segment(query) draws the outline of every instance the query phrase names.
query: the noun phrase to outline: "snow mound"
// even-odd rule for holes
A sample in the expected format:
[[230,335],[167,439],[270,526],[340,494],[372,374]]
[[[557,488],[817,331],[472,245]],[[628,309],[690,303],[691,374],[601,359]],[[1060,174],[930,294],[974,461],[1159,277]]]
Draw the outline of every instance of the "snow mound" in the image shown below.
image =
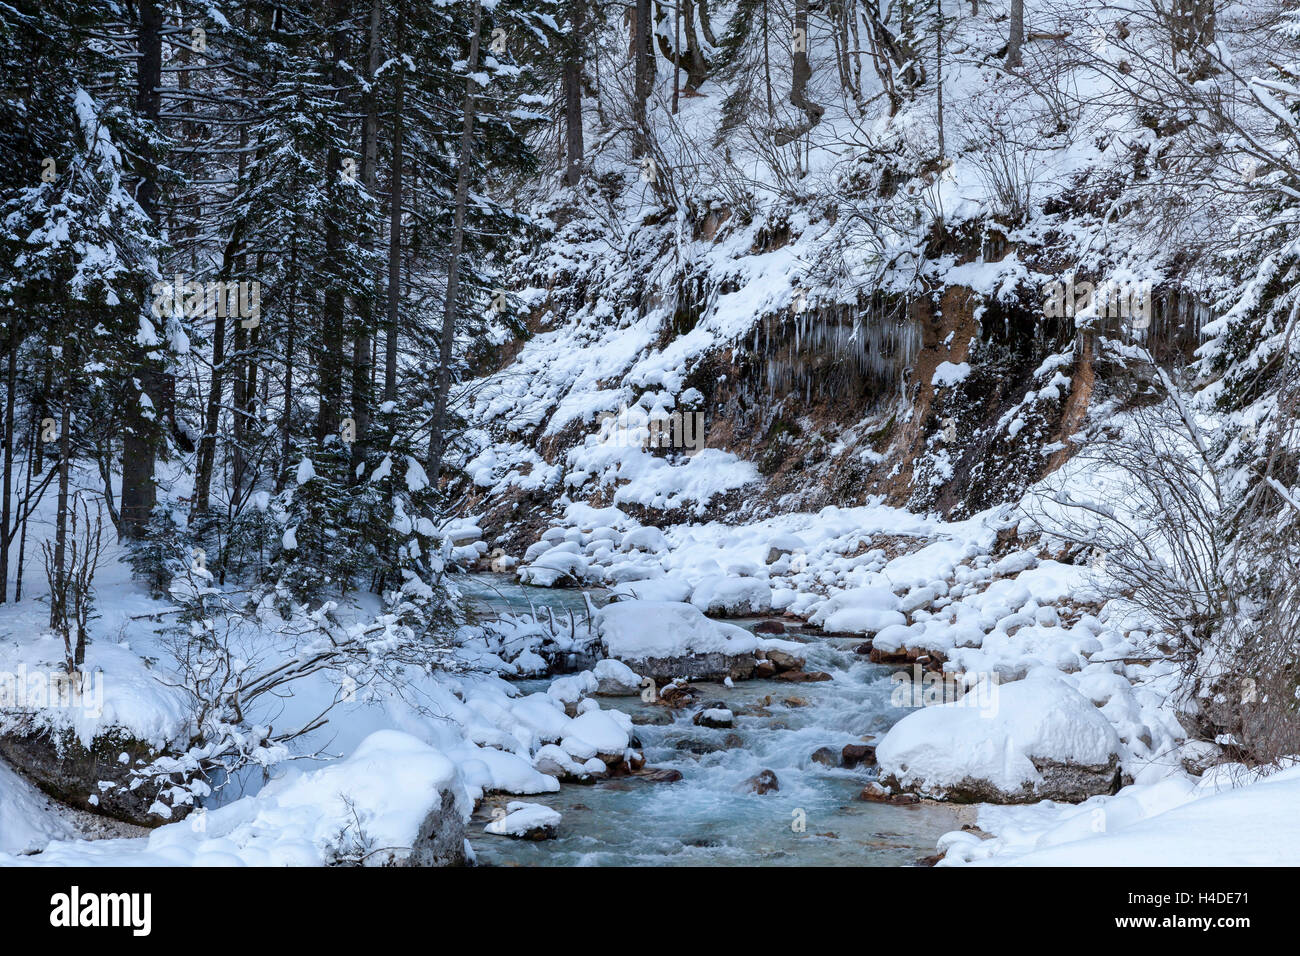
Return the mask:
[[888,587],[868,586],[845,591],[826,600],[809,619],[812,624],[818,625],[828,632],[862,634],[873,633],[890,626],[904,624],[906,619],[899,609],[899,599]]
[[173,863],[200,865],[321,865],[349,861],[371,866],[406,862],[419,853],[421,842],[437,841],[448,834],[429,833],[429,821],[441,815],[443,828],[450,828],[454,855],[463,856],[464,825],[469,816],[469,804],[452,760],[413,736],[396,730],[382,730],[369,735],[348,758],[313,771],[271,782],[256,795],[154,831],[148,839],[148,855],[156,854]]
[[52,808],[49,800],[30,783],[21,777],[6,764],[0,760],[0,853],[24,853],[41,850],[50,840],[70,838],[75,835],[73,826]]
[[765,582],[753,577],[735,577],[711,576],[700,583],[694,590],[690,602],[708,614],[724,614],[733,616],[769,612],[772,606],[772,588]]
[[1080,800],[1098,793],[1111,792],[1117,779],[1121,742],[1114,728],[1093,703],[1065,680],[1043,669],[1016,683],[987,687],[991,693],[975,693],[959,701],[921,708],[900,720],[879,743],[876,753],[882,782],[927,796],[958,800],[1014,803],[1035,799]]
[[491,834],[522,838],[541,831],[554,830],[559,824],[562,818],[559,812],[540,804],[514,801],[507,804],[505,816],[485,824],[484,831]]
[[760,647],[758,640],[740,628],[712,621],[695,605],[678,602],[621,601],[607,606],[597,613],[595,620],[596,629],[611,656],[627,662],[652,658],[670,658],[709,653],[716,653],[730,656],[752,653]]

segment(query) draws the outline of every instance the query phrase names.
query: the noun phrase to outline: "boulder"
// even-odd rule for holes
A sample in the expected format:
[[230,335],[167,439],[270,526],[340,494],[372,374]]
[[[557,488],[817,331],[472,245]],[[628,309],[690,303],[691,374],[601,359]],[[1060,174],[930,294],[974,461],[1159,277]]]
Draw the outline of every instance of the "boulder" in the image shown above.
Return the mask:
[[803,670],[805,660],[782,650],[769,648],[766,652],[766,660],[772,663],[778,672]]
[[796,683],[828,681],[832,679],[831,675],[825,672],[817,671],[811,671],[793,670],[779,673],[776,675],[778,679]]
[[734,714],[728,709],[720,707],[711,707],[703,710],[695,715],[693,722],[696,726],[718,729],[730,729],[734,723]]
[[429,813],[419,827],[409,854],[402,860],[400,865],[411,867],[436,867],[468,865],[465,818],[467,814],[466,801],[463,788],[446,788],[438,791],[439,806]]
[[650,782],[663,783],[670,783],[677,782],[683,779],[682,773],[675,769],[654,768],[654,769],[647,768],[636,775],[639,777]]
[[851,768],[864,765],[873,767],[876,763],[875,747],[867,744],[849,744],[844,746],[841,752],[841,762],[844,767]]
[[1076,803],[1095,795],[1114,793],[1121,784],[1119,735],[1100,711],[1059,674],[1042,669],[1017,682],[992,687],[992,693],[969,694],[960,701],[917,709],[894,725],[875,748],[881,783],[895,789],[953,802],[1027,803],[1048,799]]
[[591,671],[597,679],[597,694],[604,696],[639,696],[642,684],[642,677],[620,661],[612,659],[607,659],[598,662]]
[[595,627],[609,657],[618,659],[638,673],[662,682],[680,677],[695,680],[749,679],[754,675],[759,640],[743,628],[711,620],[692,604],[677,602],[632,600],[609,604],[595,615]]
[[538,841],[556,838],[559,823],[562,818],[560,813],[541,804],[513,801],[508,803],[503,814],[486,825],[484,831],[490,834],[507,836],[516,839]]
[[832,747],[821,747],[812,754],[810,759],[814,762],[829,767],[837,767],[841,764],[840,755]]
[[779,782],[775,773],[769,769],[764,769],[746,782],[746,787],[751,791],[760,795],[780,791]]

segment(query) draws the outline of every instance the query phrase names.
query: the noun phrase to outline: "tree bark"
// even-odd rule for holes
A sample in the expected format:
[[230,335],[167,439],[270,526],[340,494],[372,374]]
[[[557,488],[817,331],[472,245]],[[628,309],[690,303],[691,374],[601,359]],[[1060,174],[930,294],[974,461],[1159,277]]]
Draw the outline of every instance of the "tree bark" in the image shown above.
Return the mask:
[[570,33],[563,74],[565,109],[566,143],[566,183],[571,187],[577,186],[580,181],[584,156],[582,117],[582,71],[583,67],[582,50],[585,13],[584,0],[571,0],[570,13]]
[[[331,145],[327,151],[325,172],[327,197],[324,226],[325,267],[329,273],[323,293],[322,332],[319,366],[319,401],[316,426],[316,438],[319,443],[338,430],[341,417],[340,410],[343,403],[343,368],[345,295],[340,264],[343,254],[343,244],[339,213],[342,206],[339,181],[342,165],[338,146]],[[336,91],[346,82],[342,65],[346,55],[345,5],[343,0],[331,0],[331,42],[332,74]]]
[[[399,65],[396,71],[393,120],[392,168],[390,176],[390,203],[387,289],[388,307],[385,349],[385,371],[384,402],[394,402],[397,397],[397,366],[399,325],[400,321],[402,232],[401,219],[403,197],[404,69]],[[396,32],[397,54],[401,56],[405,17],[399,12]]]
[[[361,461],[369,431],[371,396],[371,342],[374,299],[364,294],[360,300],[353,340],[352,373],[352,415],[356,428],[356,441],[352,450],[353,476],[356,464]],[[378,100],[375,89],[376,76],[381,62],[380,30],[383,4],[381,0],[372,0],[369,22],[368,45],[366,112],[362,132],[363,159],[362,166],[362,180],[369,200],[376,195],[377,174]],[[363,245],[368,259],[376,244],[375,230],[370,227],[375,220],[368,219],[363,230]]]
[[1024,38],[1024,9],[1023,0],[1011,0],[1009,35],[1005,65],[1008,70],[1020,67],[1022,63],[1021,50]]
[[651,0],[636,0],[635,13],[632,35],[632,54],[634,66],[634,97],[635,151],[638,156],[647,150],[647,105],[653,83],[653,50],[651,44]]
[[14,444],[13,437],[15,414],[16,361],[19,341],[10,318],[6,382],[6,398],[4,428],[4,465],[2,494],[4,499],[0,507],[0,603],[7,601],[7,593],[10,545],[13,535],[11,528],[12,504],[12,479]]
[[[220,301],[214,323],[211,379],[204,417],[203,432],[200,438],[197,468],[191,514],[195,520],[209,510],[211,482],[215,463],[215,455],[224,385],[224,376],[226,360],[226,325],[228,320],[226,302]],[[219,278],[223,282],[229,279],[238,238],[238,227],[227,245]],[[230,320],[238,323],[237,309]]]
[[[128,382],[128,394],[138,382],[140,395],[127,395],[124,414],[121,531],[124,538],[138,538],[143,535],[156,502],[154,468],[160,404],[155,402],[150,414],[146,415],[144,401],[146,396],[160,397],[159,376],[148,352],[143,346],[133,345],[130,350],[133,375]],[[160,117],[163,16],[154,0],[140,0],[137,42],[140,57],[138,65],[137,110],[143,119],[156,124]],[[157,204],[158,188],[156,170],[146,160],[136,197],[141,208],[150,219],[157,222]]]
[[475,80],[472,76],[478,68],[481,3],[475,1],[473,13],[468,62],[462,129],[460,142],[452,244],[449,260],[445,308],[440,347],[439,366],[431,432],[429,481],[436,489],[445,448],[446,412],[450,388],[452,355],[455,333],[455,326],[469,182],[475,109]]

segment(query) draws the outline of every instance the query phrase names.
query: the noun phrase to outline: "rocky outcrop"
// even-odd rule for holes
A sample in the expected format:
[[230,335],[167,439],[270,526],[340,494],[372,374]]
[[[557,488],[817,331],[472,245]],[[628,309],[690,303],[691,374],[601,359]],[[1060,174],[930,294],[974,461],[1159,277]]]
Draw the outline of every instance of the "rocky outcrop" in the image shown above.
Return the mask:
[[719,681],[729,678],[733,680],[748,680],[754,676],[757,660],[750,654],[729,655],[717,652],[673,657],[651,657],[635,660],[632,664],[636,671],[659,682],[668,682],[680,677],[690,680]]
[[143,784],[132,790],[131,769],[156,759],[158,752],[148,742],[137,739],[123,728],[112,728],[96,737],[86,747],[73,730],[51,731],[23,722],[11,726],[0,738],[0,756],[52,798],[82,810],[111,817],[128,823],[151,828],[183,818],[190,809],[186,807],[175,807],[167,819],[150,811],[157,799],[157,785]]
[[886,787],[904,792],[917,793],[955,803],[1027,804],[1047,800],[1074,803],[1081,802],[1092,796],[1117,793],[1122,784],[1122,776],[1117,756],[1103,764],[1081,764],[1044,758],[1030,758],[1041,779],[1033,782],[1025,782],[1015,789],[1001,786],[987,778],[968,776],[939,787],[926,787],[915,779],[904,786],[895,775],[886,774],[881,777],[881,783]]
[[460,802],[464,799],[463,790],[444,789],[439,792],[439,805],[426,816],[417,833],[409,854],[401,861],[400,865],[412,867],[466,866],[471,860],[466,839],[465,808]]

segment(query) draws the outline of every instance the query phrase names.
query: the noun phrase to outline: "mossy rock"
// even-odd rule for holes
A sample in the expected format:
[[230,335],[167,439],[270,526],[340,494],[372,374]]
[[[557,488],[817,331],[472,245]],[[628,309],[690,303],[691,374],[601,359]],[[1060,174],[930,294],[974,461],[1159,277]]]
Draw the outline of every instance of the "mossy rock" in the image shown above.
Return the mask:
[[157,799],[158,784],[146,782],[131,790],[131,769],[152,762],[160,753],[148,743],[133,736],[123,728],[114,727],[95,737],[88,748],[71,728],[59,731],[20,725],[0,735],[0,757],[52,798],[73,807],[145,827],[154,827],[183,818],[190,808],[176,808],[167,820],[149,811]]

